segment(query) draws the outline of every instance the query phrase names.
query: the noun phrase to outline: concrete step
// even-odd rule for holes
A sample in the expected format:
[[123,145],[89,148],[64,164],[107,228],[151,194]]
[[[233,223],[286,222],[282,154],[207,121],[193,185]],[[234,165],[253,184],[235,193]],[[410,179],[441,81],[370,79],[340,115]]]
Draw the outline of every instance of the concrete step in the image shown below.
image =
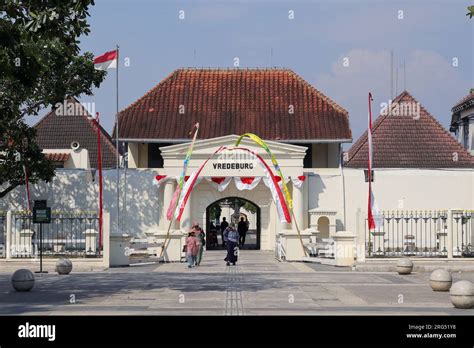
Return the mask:
[[332,265],[334,266],[336,264],[335,259],[331,258],[317,257],[303,257],[302,260],[304,262],[317,263],[325,265]]

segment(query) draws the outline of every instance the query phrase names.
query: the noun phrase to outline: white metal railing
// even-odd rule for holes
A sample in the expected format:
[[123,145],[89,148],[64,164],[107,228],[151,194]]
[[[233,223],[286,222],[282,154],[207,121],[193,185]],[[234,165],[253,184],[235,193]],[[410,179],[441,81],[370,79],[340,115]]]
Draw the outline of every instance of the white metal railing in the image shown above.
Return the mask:
[[275,243],[275,258],[280,261],[282,261],[286,260],[286,252],[282,242],[283,242],[283,237],[280,235],[279,234],[276,238]]

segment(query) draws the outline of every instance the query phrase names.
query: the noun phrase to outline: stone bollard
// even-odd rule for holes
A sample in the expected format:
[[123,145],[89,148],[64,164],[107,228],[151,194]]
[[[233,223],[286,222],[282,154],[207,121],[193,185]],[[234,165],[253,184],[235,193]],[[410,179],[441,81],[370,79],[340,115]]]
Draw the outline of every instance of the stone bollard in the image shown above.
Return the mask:
[[56,264],[56,272],[59,274],[65,275],[70,273],[72,271],[72,267],[73,267],[72,263],[69,259],[65,258],[62,258],[58,260]]
[[451,274],[447,271],[443,269],[437,269],[432,272],[430,276],[430,282],[431,288],[435,291],[449,291],[451,287],[452,283],[452,278]]
[[13,275],[11,280],[13,288],[17,291],[20,292],[25,292],[29,291],[33,288],[35,280],[34,278],[34,274],[30,271],[26,269],[20,269],[16,271],[15,271]]
[[457,308],[466,309],[471,309],[474,305],[474,284],[467,280],[463,280],[453,284],[450,290],[450,296],[452,304]]
[[412,272],[413,268],[413,263],[410,259],[406,258],[402,258],[397,261],[397,263],[396,268],[398,273],[401,274],[409,274]]

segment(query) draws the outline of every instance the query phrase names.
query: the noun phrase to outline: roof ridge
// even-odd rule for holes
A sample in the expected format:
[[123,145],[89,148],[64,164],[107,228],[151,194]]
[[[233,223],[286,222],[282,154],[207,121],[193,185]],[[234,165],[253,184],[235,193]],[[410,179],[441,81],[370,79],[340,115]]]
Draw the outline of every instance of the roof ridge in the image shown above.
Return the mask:
[[330,105],[336,109],[336,110],[348,115],[348,111],[344,108],[339,105],[329,97],[316,88],[311,84],[309,83],[299,75],[289,68],[288,71],[291,74],[301,82],[306,85],[307,85],[312,89],[319,95]]
[[424,107],[422,103],[421,103],[412,95],[406,91],[405,91],[407,95],[413,99],[414,101],[420,105],[420,111],[423,109],[432,122],[433,122],[443,131],[444,135],[448,137],[452,142],[453,140],[453,144],[461,149],[460,151],[465,153],[472,157],[473,157],[451,134],[448,130],[443,127],[441,123],[428,111],[426,107]]
[[99,127],[100,131],[100,139],[104,138],[105,142],[109,148],[114,154],[116,157],[118,150],[113,143],[111,138],[107,131],[104,129],[100,123],[98,123],[91,119],[87,119],[87,121],[92,129],[95,131],[97,130],[97,126]]
[[[55,110],[52,109],[57,105],[57,103],[51,106],[51,110],[44,116],[35,124],[34,123],[33,128],[35,128],[38,126],[48,118],[54,114],[55,114]],[[63,100],[63,104],[64,102],[64,101],[72,98],[76,104],[77,103],[80,104],[83,109],[84,110],[88,113],[87,109],[84,109],[84,108],[77,98],[73,96],[66,96]]]
[[[155,90],[155,89],[169,81],[170,78],[177,73],[181,69],[176,69],[173,71],[160,81],[159,83],[152,87],[143,95],[134,102],[118,113],[118,118],[120,118],[121,114],[126,111],[132,108],[137,104],[143,100]],[[115,131],[115,127],[114,127],[112,135],[114,135]]]
[[[72,96],[66,96],[63,102],[72,100],[73,103],[78,104],[82,108],[83,112],[77,115],[74,115],[74,117],[82,117],[89,126],[94,133],[97,130],[95,126],[92,115],[90,113],[76,97]],[[104,140],[106,144],[112,152],[116,155],[116,149],[112,141],[110,136],[106,130],[100,125],[100,138]],[[32,127],[36,128],[43,122],[56,114],[52,107],[51,112],[49,112],[40,120]]]
[[[272,138],[291,139],[290,133],[302,139],[314,136],[335,139],[352,139],[348,111],[289,68],[270,67],[258,68],[201,68],[191,67],[176,69],[119,113],[120,137],[132,139],[147,139],[153,137],[163,139],[183,137],[184,133],[180,130],[171,135],[164,125],[169,124],[176,128],[184,121],[179,117],[178,104],[185,103],[190,109],[185,113],[192,116],[193,122],[200,118],[202,122],[212,121],[206,134],[211,135],[228,133],[229,129],[247,131],[252,123],[261,129],[263,125],[258,118],[260,112],[265,119],[278,117],[271,129],[263,131]],[[300,103],[302,109],[298,111],[299,119],[284,118],[291,101]],[[241,120],[226,121],[233,113],[240,116]],[[294,125],[294,130],[289,130],[289,124]],[[311,131],[304,122],[311,124]],[[242,123],[244,119],[251,123],[246,124]],[[112,136],[117,136],[115,129]]]
[[[413,103],[417,103],[420,107],[420,115],[422,111],[426,114],[426,118],[436,129],[441,130],[442,138],[449,142],[449,146],[451,146],[457,151],[468,158],[473,162],[474,157],[444,128],[441,124],[415,97],[405,90],[401,93],[392,101],[392,105],[400,102],[403,97],[409,97]],[[366,130],[359,138],[349,150],[350,158],[346,161],[345,166],[349,165],[350,163],[364,147],[364,146],[368,141],[368,131]],[[379,114],[374,124],[372,132],[374,134],[383,122],[391,115],[388,113],[385,115]]]

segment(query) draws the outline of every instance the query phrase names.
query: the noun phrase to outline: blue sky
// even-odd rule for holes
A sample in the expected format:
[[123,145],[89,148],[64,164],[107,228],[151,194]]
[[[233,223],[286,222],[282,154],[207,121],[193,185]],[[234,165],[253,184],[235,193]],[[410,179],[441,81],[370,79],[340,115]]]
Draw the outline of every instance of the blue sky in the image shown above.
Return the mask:
[[[403,90],[403,73],[401,66],[406,62],[406,89],[447,128],[449,123],[450,110],[454,103],[466,95],[474,84],[473,53],[473,20],[465,16],[470,2],[462,0],[444,0],[378,1],[374,0],[274,1],[210,1],[97,0],[90,12],[91,35],[82,38],[81,49],[99,55],[119,45],[121,54],[120,77],[120,110],[128,106],[174,70],[181,67],[232,67],[234,57],[240,57],[240,67],[285,67],[293,70],[348,111],[355,141],[366,128],[367,92],[372,91],[375,100],[374,113],[378,115],[380,103],[387,102],[390,96],[390,50],[395,54],[395,67],[400,67],[398,91]],[[112,130],[115,114],[115,70],[109,70],[109,75],[93,96],[80,98],[84,102],[94,102],[96,110],[101,112],[101,120],[107,130]],[[130,66],[124,67],[123,58],[129,58]],[[349,66],[343,67],[343,58],[349,58]],[[185,20],[179,18],[179,10],[184,10]],[[294,11],[294,19],[289,19],[289,11]],[[399,11],[403,11],[403,19],[399,19]],[[459,66],[452,66],[456,57]]]

